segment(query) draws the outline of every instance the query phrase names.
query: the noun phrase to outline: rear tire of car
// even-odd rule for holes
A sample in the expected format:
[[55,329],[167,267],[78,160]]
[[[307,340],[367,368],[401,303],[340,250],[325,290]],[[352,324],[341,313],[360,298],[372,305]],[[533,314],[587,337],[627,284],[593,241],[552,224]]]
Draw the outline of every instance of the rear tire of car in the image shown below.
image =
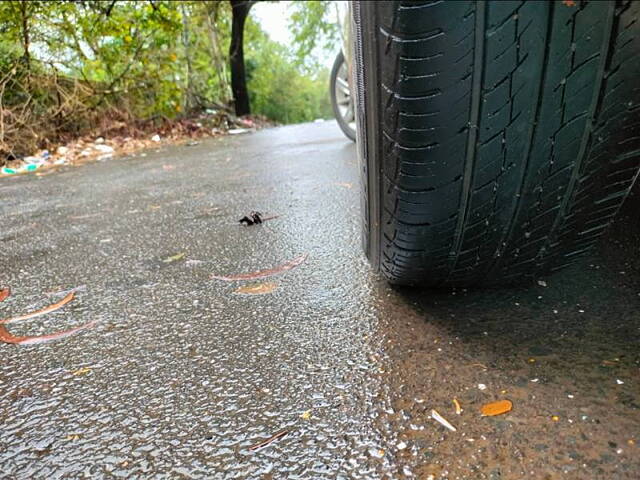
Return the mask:
[[362,167],[363,247],[372,264],[393,284],[467,286],[512,283],[538,277],[571,264],[586,254],[611,222],[638,175],[640,161],[640,63],[640,2],[622,1],[529,2],[531,1],[355,2],[353,11],[358,149]]

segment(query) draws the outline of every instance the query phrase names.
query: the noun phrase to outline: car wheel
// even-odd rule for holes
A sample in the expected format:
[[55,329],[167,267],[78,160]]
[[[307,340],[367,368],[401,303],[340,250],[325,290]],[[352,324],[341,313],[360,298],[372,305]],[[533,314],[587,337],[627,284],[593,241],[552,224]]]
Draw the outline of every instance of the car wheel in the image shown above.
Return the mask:
[[363,243],[370,262],[394,284],[477,285],[519,282],[563,268],[587,253],[611,222],[637,177],[640,163],[640,68],[640,2],[625,1],[557,2],[468,1],[390,2],[354,2],[353,17],[359,153],[363,177]]
[[350,87],[348,67],[341,51],[337,56],[334,62],[331,74],[330,81],[331,86],[330,91],[333,111],[338,124],[345,135],[354,142],[356,138],[356,129],[353,97],[351,93]]

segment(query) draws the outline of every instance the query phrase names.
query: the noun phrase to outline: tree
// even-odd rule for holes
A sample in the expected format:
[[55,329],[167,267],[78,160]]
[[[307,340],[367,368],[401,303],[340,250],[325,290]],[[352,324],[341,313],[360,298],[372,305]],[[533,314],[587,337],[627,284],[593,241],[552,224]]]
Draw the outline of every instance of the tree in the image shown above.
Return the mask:
[[295,2],[291,8],[300,12],[293,21],[305,48],[296,59],[290,48],[270,39],[250,10],[257,0],[218,0],[196,1],[147,0],[137,2],[125,0],[92,0],[48,2],[0,1],[0,166],[9,158],[29,155],[41,148],[51,149],[60,143],[84,135],[103,136],[138,133],[212,110],[225,110],[233,97],[238,115],[252,112],[283,123],[301,122],[330,116],[326,69],[315,68],[317,63],[300,57],[325,40],[331,11],[319,2]]
[[338,22],[339,11],[335,2],[321,1],[299,1],[292,4],[292,11],[289,22],[289,27],[292,33],[296,47],[294,51],[298,65],[307,66],[308,71],[317,71],[319,66],[311,54],[318,47],[331,51],[338,45],[340,40]]
[[186,76],[187,82],[187,88],[185,98],[185,109],[188,113],[195,108],[197,102],[193,78],[193,68],[191,54],[191,46],[189,20],[188,8],[186,3],[181,3],[180,8],[182,19],[182,40],[187,70]]
[[246,76],[243,45],[244,41],[244,25],[250,9],[254,1],[250,0],[230,0],[232,11],[232,26],[230,48],[229,53],[231,73],[231,84],[233,95],[235,111],[238,116],[246,115],[251,113],[248,91],[246,83]]
[[206,25],[209,38],[211,57],[213,64],[219,87],[219,92],[222,96],[222,101],[225,102],[228,98],[227,92],[229,89],[229,85],[227,73],[227,65],[220,47],[220,34],[218,24],[222,3],[217,1],[204,3],[205,11],[205,15],[204,22]]

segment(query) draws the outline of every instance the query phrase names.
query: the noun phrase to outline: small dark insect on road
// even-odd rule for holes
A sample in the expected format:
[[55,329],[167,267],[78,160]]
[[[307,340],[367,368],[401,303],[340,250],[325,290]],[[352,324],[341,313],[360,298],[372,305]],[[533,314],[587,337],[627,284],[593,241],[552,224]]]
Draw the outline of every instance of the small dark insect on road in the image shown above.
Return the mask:
[[256,224],[261,224],[263,221],[261,217],[262,214],[259,212],[254,212],[256,211],[252,212],[247,216],[242,217],[239,221],[241,224],[245,224],[246,226],[250,226]]

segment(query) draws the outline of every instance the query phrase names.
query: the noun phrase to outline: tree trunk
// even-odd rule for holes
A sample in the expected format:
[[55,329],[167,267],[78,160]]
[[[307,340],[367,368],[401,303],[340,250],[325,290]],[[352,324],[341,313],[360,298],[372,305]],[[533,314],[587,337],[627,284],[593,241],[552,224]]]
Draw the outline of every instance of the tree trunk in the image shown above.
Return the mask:
[[250,106],[248,92],[246,84],[246,77],[243,48],[243,37],[245,21],[253,2],[248,0],[230,0],[232,11],[232,27],[230,49],[229,55],[230,59],[231,77],[231,85],[234,99],[235,111],[238,116],[246,115],[250,113]]
[[23,59],[28,70],[30,67],[30,54],[29,49],[30,45],[29,24],[29,17],[28,6],[27,2],[20,2],[20,11],[22,23]]
[[189,26],[188,13],[184,3],[180,4],[181,10],[181,14],[183,23],[182,38],[185,55],[187,70],[187,88],[185,102],[185,112],[187,114],[193,110],[197,103],[195,89],[193,79],[193,70],[191,56],[191,46]]
[[214,2],[207,5],[206,17],[211,47],[211,54],[215,69],[218,77],[218,81],[222,98],[222,103],[226,103],[228,99],[229,86],[227,78],[227,72],[226,63],[223,58],[220,48],[220,42],[217,30],[217,22],[220,5],[218,2]]

